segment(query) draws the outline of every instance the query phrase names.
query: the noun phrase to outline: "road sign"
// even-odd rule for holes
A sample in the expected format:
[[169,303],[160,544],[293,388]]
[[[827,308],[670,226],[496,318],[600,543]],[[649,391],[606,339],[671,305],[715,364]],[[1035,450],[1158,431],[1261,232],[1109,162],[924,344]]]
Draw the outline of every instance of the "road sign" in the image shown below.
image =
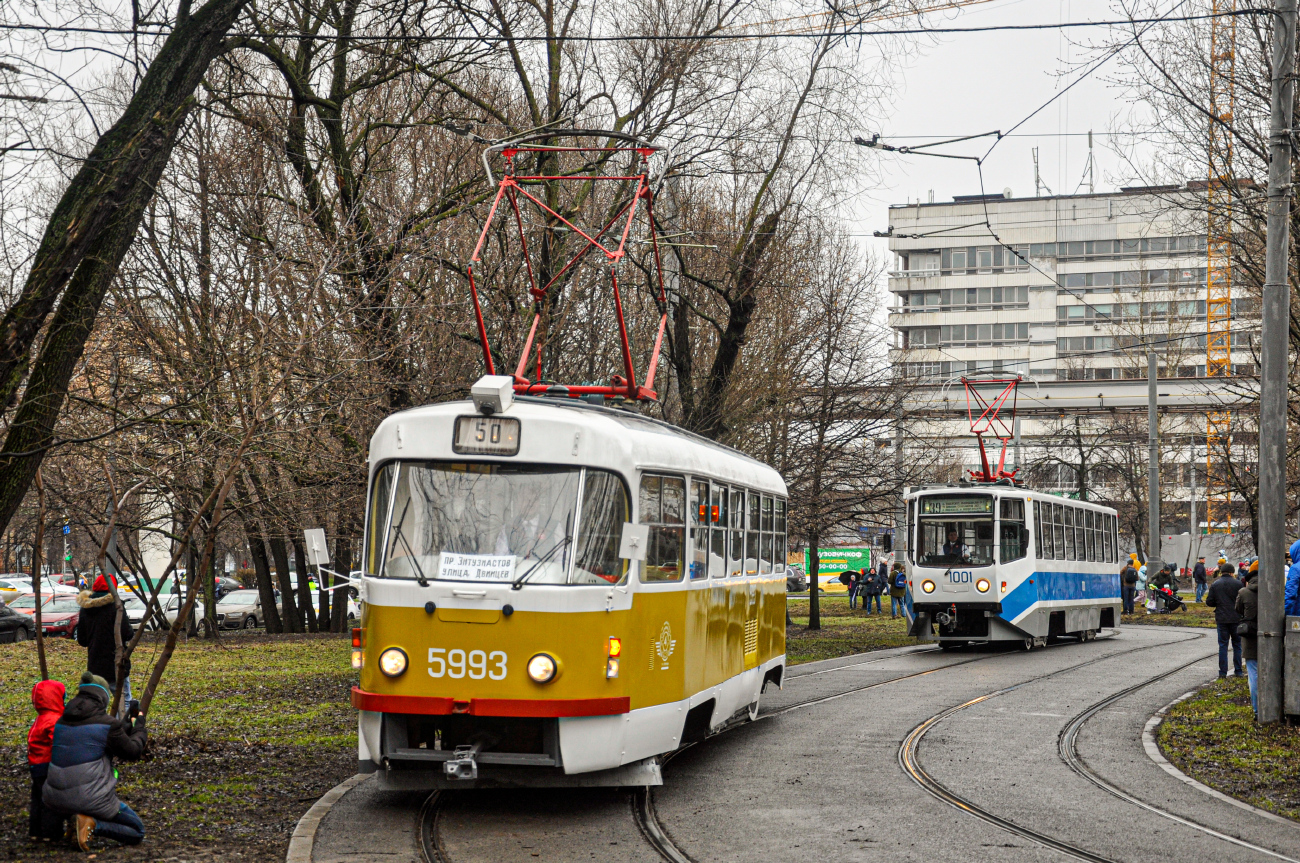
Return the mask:
[[62,529],[62,534],[66,535],[70,534],[71,530],[71,525],[64,525]]

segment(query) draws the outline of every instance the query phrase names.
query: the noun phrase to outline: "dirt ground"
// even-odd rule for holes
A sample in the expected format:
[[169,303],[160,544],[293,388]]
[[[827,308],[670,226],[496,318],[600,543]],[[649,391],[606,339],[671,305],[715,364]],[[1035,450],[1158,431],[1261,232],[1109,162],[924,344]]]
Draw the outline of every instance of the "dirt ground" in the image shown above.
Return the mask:
[[[120,765],[119,796],[141,815],[148,833],[142,846],[126,849],[98,839],[91,844],[97,859],[105,861],[282,861],[296,821],[322,793],[355,772],[355,717],[349,702],[349,643],[343,635],[270,636],[224,636],[218,645],[195,639],[178,647],[149,718],[150,748],[145,761]],[[0,646],[0,756],[4,776],[0,784],[0,847],[6,860],[86,860],[86,856],[59,843],[44,845],[29,843],[27,816],[30,784],[26,767],[25,736],[33,716],[29,693],[38,673],[33,643]],[[84,663],[84,651],[62,639],[49,644],[51,678],[74,685]],[[131,680],[142,688],[157,645],[143,642]]]

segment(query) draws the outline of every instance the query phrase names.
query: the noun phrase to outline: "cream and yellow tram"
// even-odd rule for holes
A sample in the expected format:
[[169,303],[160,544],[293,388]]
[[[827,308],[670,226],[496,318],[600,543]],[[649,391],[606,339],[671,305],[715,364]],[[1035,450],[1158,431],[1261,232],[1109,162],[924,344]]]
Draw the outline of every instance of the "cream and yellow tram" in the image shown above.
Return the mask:
[[781,684],[785,661],[785,486],[777,471],[728,448],[641,415],[567,398],[512,397],[510,377],[489,377],[474,386],[474,400],[420,407],[389,416],[372,436],[364,559],[362,627],[353,633],[353,663],[360,671],[352,702],[359,712],[358,754],[361,772],[379,771],[386,787],[423,789],[483,785],[658,785],[659,756],[755,713],[765,683]]

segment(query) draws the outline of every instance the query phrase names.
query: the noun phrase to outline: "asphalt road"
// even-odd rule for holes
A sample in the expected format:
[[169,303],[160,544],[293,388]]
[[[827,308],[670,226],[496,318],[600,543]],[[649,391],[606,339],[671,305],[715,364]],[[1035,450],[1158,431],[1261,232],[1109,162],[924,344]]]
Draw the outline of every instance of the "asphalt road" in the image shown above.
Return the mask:
[[[794,668],[783,691],[765,693],[760,719],[677,754],[664,768],[665,783],[651,797],[659,826],[685,858],[697,861],[805,860],[994,861],[1097,860],[1138,863],[1300,860],[1300,825],[1277,823],[1202,793],[1170,776],[1146,756],[1141,731],[1153,712],[1215,674],[1213,630],[1130,626],[1114,637],[1035,650],[948,652],[913,646]],[[320,824],[313,856],[315,863],[367,860],[417,861],[643,861],[663,859],[638,827],[634,795],[616,790],[524,792],[467,791],[443,796],[435,823],[421,817],[423,797],[380,793],[367,781],[343,797]],[[1216,836],[1122,799],[1070,768],[1062,754],[1062,731],[1090,706],[1145,681],[1153,681],[1106,706],[1081,725],[1074,741],[1080,758],[1099,778],[1151,806],[1223,835]],[[910,735],[915,746],[911,761],[899,755]],[[947,802],[921,786],[924,781],[948,798]]]

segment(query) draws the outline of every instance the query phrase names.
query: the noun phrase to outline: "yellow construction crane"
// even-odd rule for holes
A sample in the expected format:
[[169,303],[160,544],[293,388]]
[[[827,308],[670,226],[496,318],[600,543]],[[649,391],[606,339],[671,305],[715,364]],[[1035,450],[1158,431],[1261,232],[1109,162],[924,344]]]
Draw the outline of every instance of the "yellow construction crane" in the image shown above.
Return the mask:
[[[1233,145],[1231,133],[1235,104],[1235,48],[1236,0],[1212,0],[1209,77],[1209,90],[1211,118],[1209,128],[1207,202],[1207,332],[1206,377],[1226,377],[1232,374],[1231,355],[1232,287],[1233,169]],[[1207,452],[1206,463],[1207,524],[1209,532],[1231,532],[1231,494],[1224,467],[1231,443],[1232,411],[1223,409],[1208,411],[1206,425]]]

